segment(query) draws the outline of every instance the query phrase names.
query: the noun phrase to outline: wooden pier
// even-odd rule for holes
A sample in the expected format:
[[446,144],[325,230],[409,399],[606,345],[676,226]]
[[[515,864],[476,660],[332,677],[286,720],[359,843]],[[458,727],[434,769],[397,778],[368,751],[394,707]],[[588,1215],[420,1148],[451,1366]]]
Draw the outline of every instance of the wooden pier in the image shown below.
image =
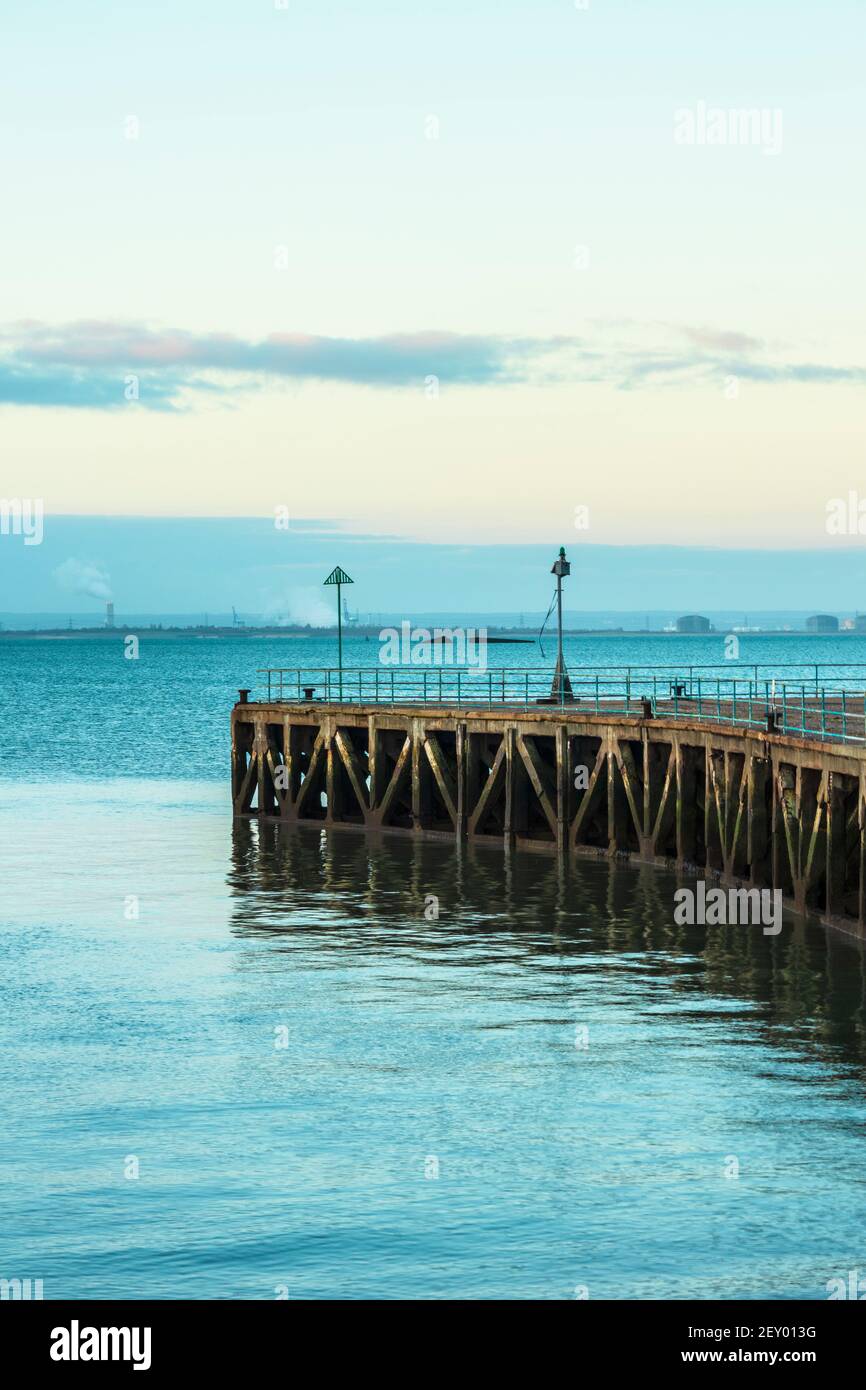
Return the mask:
[[248,702],[244,691],[232,714],[232,774],[234,815],[410,835],[445,836],[555,854],[631,858],[746,887],[780,888],[788,908],[866,937],[866,743],[764,730],[663,711],[586,713],[579,704],[521,709],[407,703],[388,705],[305,700]]

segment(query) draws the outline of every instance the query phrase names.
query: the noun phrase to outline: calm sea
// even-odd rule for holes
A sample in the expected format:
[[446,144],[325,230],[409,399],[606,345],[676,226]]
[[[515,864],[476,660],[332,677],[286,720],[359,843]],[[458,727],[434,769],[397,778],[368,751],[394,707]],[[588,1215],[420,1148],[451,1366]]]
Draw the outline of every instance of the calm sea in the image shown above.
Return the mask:
[[[139,661],[125,660],[118,640],[0,641],[2,898],[0,902],[0,1278],[43,1279],[45,1298],[599,1298],[827,1298],[827,1281],[866,1267],[866,973],[857,942],[788,920],[778,938],[747,928],[682,928],[673,924],[673,878],[664,872],[583,861],[564,870],[547,858],[431,843],[232,824],[228,794],[228,713],[238,686],[255,684],[257,666],[332,664],[329,645],[285,639],[141,641]],[[722,661],[721,639],[574,639],[570,664]],[[866,639],[741,638],[741,661],[866,661]],[[503,648],[491,661],[538,660],[537,649]],[[355,641],[346,664],[373,662],[376,646]],[[439,899],[439,920],[424,917],[430,895]]]

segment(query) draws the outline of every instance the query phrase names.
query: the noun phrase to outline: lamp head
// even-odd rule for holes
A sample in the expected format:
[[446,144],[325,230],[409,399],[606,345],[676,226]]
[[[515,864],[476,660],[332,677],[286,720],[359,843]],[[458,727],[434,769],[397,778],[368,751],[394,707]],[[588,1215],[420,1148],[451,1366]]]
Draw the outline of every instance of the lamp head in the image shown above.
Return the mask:
[[563,578],[570,574],[570,563],[566,560],[564,547],[560,547],[559,555],[552,568],[551,573],[559,578]]

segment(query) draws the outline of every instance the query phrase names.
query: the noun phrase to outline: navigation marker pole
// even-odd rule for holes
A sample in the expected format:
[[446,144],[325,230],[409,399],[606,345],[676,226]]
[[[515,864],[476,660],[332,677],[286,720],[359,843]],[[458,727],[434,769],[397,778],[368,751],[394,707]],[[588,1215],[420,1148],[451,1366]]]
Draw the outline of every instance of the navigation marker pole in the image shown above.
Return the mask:
[[342,612],[341,589],[342,584],[350,584],[354,582],[342,568],[337,565],[324,582],[324,586],[337,585],[338,644],[339,699],[342,703]]

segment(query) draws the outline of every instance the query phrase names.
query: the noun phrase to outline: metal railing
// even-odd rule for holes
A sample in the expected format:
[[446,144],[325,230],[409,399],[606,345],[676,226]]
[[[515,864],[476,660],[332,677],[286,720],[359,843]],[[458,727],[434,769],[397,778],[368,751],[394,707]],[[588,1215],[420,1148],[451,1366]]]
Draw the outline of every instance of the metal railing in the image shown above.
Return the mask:
[[439,706],[530,711],[546,706],[575,708],[586,714],[670,718],[775,730],[792,736],[866,743],[866,669],[861,665],[846,668],[861,674],[837,677],[841,667],[831,667],[836,678],[831,686],[822,683],[822,667],[811,664],[808,679],[796,680],[761,674],[762,670],[781,671],[782,667],[747,666],[742,674],[715,676],[706,673],[725,667],[675,666],[608,668],[580,668],[569,672],[566,685],[555,690],[553,669],[491,667],[483,671],[463,667],[439,666],[419,668],[373,665],[361,668],[260,668],[260,697],[270,703],[335,703],[359,706]]

